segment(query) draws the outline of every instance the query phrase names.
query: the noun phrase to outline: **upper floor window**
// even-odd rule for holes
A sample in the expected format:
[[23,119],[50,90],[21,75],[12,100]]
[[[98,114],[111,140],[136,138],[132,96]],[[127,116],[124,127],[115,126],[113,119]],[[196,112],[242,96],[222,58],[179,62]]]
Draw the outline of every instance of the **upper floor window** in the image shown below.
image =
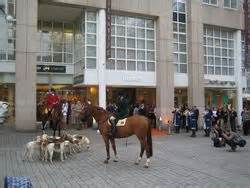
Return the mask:
[[224,0],[224,7],[229,8],[231,8],[236,9],[238,5],[238,0]]
[[217,0],[203,0],[203,2],[204,4],[217,5]]
[[155,72],[156,62],[156,49],[155,26],[155,22],[152,18],[147,18],[127,16],[112,15],[112,23],[111,54],[111,58],[106,65],[106,69],[114,70],[139,71]]

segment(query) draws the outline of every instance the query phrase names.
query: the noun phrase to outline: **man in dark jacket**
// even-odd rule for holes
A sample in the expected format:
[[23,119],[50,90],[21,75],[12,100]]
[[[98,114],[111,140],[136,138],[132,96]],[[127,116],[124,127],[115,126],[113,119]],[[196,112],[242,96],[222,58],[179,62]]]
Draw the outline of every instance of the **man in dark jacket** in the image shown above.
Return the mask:
[[236,122],[237,112],[232,108],[233,109],[229,110],[229,118],[231,129],[233,132],[236,132]]
[[199,114],[199,110],[195,105],[194,108],[194,112],[196,120],[195,127],[196,125],[196,131],[198,131],[198,122]]
[[110,117],[111,129],[110,136],[114,137],[116,130],[116,125],[118,121],[119,120],[127,117],[129,113],[129,107],[127,99],[122,95],[119,95],[118,97],[117,108],[118,106],[117,113],[113,115],[111,119]]
[[205,136],[208,137],[210,136],[210,132],[212,125],[212,113],[208,108],[205,110],[204,119],[204,126]]

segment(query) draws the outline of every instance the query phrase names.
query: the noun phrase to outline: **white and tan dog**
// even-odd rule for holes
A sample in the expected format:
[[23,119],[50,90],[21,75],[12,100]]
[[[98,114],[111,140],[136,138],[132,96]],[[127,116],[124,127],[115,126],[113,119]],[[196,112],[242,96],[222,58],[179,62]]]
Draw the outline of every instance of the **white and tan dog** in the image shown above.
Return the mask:
[[71,136],[75,139],[79,140],[79,144],[78,142],[79,148],[80,150],[84,149],[85,146],[87,150],[88,148],[89,150],[90,145],[90,141],[86,136],[82,135],[76,135],[78,134]]
[[29,161],[33,161],[33,157],[36,152],[36,151],[40,153],[40,157],[41,155],[41,146],[43,139],[44,139],[48,136],[44,134],[45,135],[39,136],[38,135],[35,141],[28,142],[25,146],[25,149],[23,157],[23,161],[24,160],[28,159]]
[[60,157],[61,161],[64,161],[64,156],[65,158],[64,151],[65,145],[65,141],[64,141],[60,143],[58,143],[58,147],[59,146],[57,149],[57,144],[55,143],[49,143],[47,146],[45,153],[45,159],[48,160],[48,153],[49,155],[49,160],[51,164],[52,162],[54,152],[56,152],[60,153]]

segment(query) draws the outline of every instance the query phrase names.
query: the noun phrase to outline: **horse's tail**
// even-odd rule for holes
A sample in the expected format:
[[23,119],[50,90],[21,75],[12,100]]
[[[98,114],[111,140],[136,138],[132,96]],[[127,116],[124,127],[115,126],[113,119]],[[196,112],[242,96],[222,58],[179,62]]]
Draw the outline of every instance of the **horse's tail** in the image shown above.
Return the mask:
[[151,158],[153,155],[153,147],[152,142],[151,127],[149,121],[148,123],[147,138],[147,144],[149,148],[149,153]]

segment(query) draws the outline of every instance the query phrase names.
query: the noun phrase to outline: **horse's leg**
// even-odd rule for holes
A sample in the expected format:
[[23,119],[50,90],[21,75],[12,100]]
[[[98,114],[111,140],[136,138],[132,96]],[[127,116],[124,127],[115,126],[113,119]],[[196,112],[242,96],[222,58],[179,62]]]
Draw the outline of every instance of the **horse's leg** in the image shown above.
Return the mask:
[[150,150],[148,149],[150,149],[148,144],[146,140],[145,139],[146,153],[147,159],[145,164],[144,165],[145,168],[148,168],[150,163],[150,159],[151,155],[150,154]]
[[108,136],[103,136],[103,137],[105,144],[106,147],[107,159],[103,162],[107,164],[110,158],[109,144],[109,140]]
[[58,131],[58,136],[60,137],[61,128],[61,124],[60,123],[57,125]]
[[141,151],[139,156],[135,163],[137,166],[139,164],[143,156],[145,148],[145,144],[144,139],[139,139],[140,141],[141,147]]
[[118,162],[118,160],[116,148],[115,139],[113,138],[111,139],[110,140],[114,153],[115,157],[116,158],[112,161],[117,162]]

